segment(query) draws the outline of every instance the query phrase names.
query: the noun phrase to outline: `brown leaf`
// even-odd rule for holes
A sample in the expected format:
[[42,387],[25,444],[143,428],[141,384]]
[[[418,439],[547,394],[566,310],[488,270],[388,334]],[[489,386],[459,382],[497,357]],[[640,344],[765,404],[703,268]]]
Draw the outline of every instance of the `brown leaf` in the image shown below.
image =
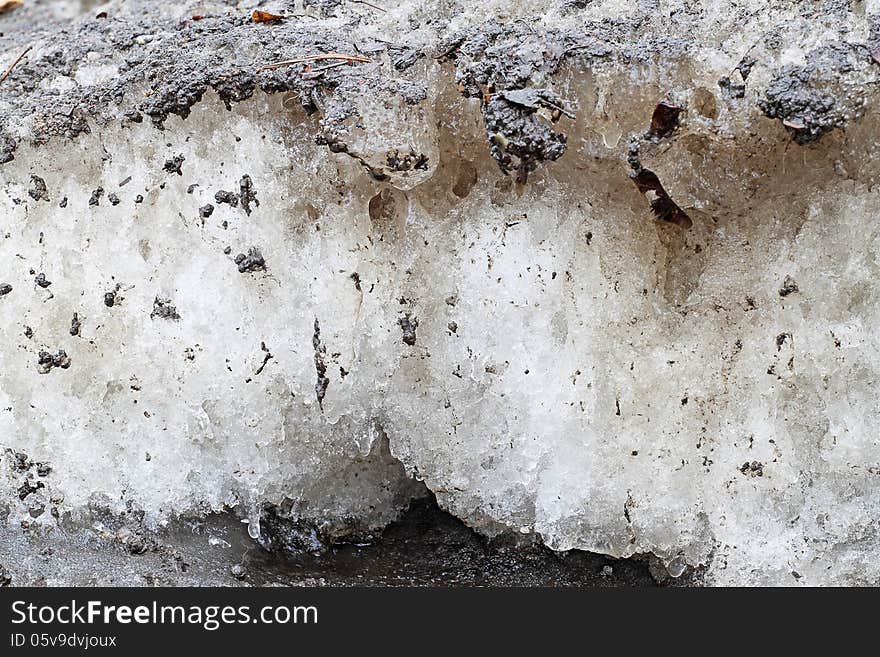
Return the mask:
[[23,4],[23,0],[0,0],[0,13],[14,9],[19,7]]
[[284,21],[284,16],[274,14],[259,10],[254,10],[252,16],[252,21],[256,23],[269,23]]
[[657,218],[666,222],[675,224],[686,229],[692,227],[692,221],[686,213],[671,199],[654,172],[644,168],[632,174],[631,178],[641,193],[649,197],[652,210]]
[[664,138],[671,134],[678,125],[678,117],[683,109],[667,101],[662,101],[657,104],[653,113],[651,122],[650,135],[657,138]]

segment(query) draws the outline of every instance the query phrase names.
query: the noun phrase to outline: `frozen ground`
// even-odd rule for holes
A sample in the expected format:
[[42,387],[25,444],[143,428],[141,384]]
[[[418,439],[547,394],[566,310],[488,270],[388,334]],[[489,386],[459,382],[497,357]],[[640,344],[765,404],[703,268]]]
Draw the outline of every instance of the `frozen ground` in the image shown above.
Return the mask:
[[654,586],[657,582],[672,583],[650,560],[619,560],[585,552],[556,553],[536,542],[515,543],[508,539],[485,540],[427,499],[416,503],[378,537],[355,537],[319,552],[277,549],[266,550],[251,539],[240,521],[232,513],[176,522],[163,531],[147,536],[112,530],[120,521],[111,519],[99,529],[68,527],[32,538],[22,533],[10,533],[2,544],[4,550],[14,551],[21,558],[0,572],[0,581],[19,586],[515,586]]
[[[245,519],[252,540],[302,556],[353,539],[380,541],[381,528],[430,499],[480,534],[511,545],[485,558],[500,563],[537,549],[545,560],[529,582],[576,581],[577,567],[563,577],[534,541],[574,559],[636,558],[667,575],[707,584],[876,584],[878,580],[880,305],[875,88],[880,72],[880,9],[875,2],[570,2],[398,2],[381,9],[354,2],[258,3],[26,3],[0,17],[0,69],[28,49],[0,89],[0,403],[0,563],[13,570],[60,542],[88,538],[108,547],[82,559],[109,559],[125,572],[158,543],[185,551],[179,524]],[[50,558],[36,576],[22,569],[14,579],[77,582],[79,575]],[[256,5],[287,18],[266,24],[250,18]],[[335,56],[265,69],[281,59]]]

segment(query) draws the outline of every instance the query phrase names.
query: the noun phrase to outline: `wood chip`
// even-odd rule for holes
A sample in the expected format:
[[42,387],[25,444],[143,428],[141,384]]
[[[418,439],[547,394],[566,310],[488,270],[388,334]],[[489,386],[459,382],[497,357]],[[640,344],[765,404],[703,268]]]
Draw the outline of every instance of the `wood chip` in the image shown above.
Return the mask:
[[260,10],[254,10],[252,14],[252,21],[256,23],[271,23],[283,21],[285,17],[283,16]]

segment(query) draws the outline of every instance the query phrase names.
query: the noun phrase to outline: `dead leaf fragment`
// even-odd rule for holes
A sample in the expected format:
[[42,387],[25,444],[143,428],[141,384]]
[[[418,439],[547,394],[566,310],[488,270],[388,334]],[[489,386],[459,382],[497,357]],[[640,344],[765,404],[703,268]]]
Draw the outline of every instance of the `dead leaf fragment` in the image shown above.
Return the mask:
[[643,168],[632,174],[631,178],[638,189],[642,193],[648,198],[652,209],[656,217],[662,221],[675,224],[685,229],[692,227],[692,221],[688,215],[671,199],[654,172]]
[[252,16],[252,21],[256,23],[271,23],[283,21],[285,17],[280,15],[273,14],[269,12],[258,10],[254,10]]
[[19,7],[23,4],[23,0],[0,0],[0,13],[2,13]]

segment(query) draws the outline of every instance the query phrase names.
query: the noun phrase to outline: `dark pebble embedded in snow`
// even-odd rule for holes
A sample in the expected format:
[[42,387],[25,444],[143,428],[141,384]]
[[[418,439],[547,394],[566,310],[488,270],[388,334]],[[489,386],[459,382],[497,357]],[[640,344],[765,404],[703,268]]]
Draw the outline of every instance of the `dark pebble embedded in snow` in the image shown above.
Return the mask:
[[234,261],[238,267],[238,271],[242,273],[260,271],[266,269],[265,261],[259,249],[251,246],[247,255],[240,253],[235,257]]
[[786,276],[782,286],[779,290],[779,297],[785,297],[791,294],[799,292],[799,287],[795,281],[791,276]]
[[35,175],[31,175],[31,180],[32,186],[28,193],[33,200],[37,201],[48,201],[50,200],[46,184],[43,178]]
[[408,313],[397,321],[403,332],[402,338],[404,343],[410,346],[414,346],[416,343],[416,331],[419,322],[417,318],[413,318]]
[[166,161],[163,167],[164,171],[171,173],[175,173],[182,176],[182,165],[186,158],[182,155],[177,155],[172,158]]
[[43,374],[48,373],[55,367],[59,367],[62,369],[70,368],[71,360],[64,350],[60,350],[55,354],[45,351],[40,351],[38,357],[38,371]]
[[224,190],[219,190],[221,191],[216,192],[214,197],[216,202],[221,204],[226,203],[233,207],[237,207],[238,205],[239,199],[238,195],[233,192],[228,191]]
[[31,494],[46,486],[41,482],[37,482],[36,485],[32,485],[29,480],[25,479],[22,484],[18,489],[18,493],[19,499],[23,501]]
[[180,320],[180,316],[175,306],[172,305],[170,300],[157,297],[155,297],[153,309],[150,315],[151,320],[157,317],[163,319],[176,321]]
[[248,216],[251,214],[251,206],[252,202],[257,208],[260,205],[251,179],[249,175],[244,175],[240,181],[240,193],[239,198],[243,208]]

